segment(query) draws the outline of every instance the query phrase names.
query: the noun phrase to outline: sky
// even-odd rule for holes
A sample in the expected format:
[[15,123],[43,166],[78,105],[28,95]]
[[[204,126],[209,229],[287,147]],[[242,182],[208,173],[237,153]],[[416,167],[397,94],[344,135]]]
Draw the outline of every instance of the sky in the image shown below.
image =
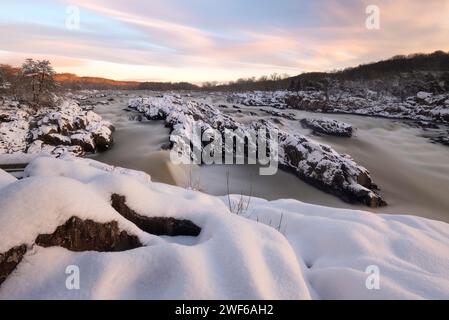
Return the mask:
[[[0,0],[0,62],[19,66],[25,58],[50,59],[57,72],[67,72],[85,76],[96,76],[122,80],[155,81],[186,81],[197,83],[208,81],[228,81],[243,77],[267,75],[274,73],[294,75],[310,71],[328,71],[375,61],[396,55],[439,50],[449,51],[449,0],[282,0],[140,0]],[[367,28],[366,20],[372,21],[376,14],[366,8],[372,4],[378,8],[379,28]]]

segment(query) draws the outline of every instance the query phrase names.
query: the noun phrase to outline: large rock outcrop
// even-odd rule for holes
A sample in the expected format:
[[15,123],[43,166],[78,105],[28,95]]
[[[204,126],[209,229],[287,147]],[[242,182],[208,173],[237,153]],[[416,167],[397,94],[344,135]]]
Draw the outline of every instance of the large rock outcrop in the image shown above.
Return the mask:
[[57,108],[43,108],[36,110],[28,106],[17,103],[13,103],[3,110],[1,116],[4,121],[0,121],[0,153],[47,153],[57,156],[64,153],[69,153],[75,155],[81,155],[107,149],[113,144],[112,134],[113,128],[112,124],[104,120],[97,114],[81,107],[73,100],[66,98],[61,98],[56,102]]
[[[184,100],[171,96],[130,99],[129,107],[142,113],[149,119],[165,120],[167,126],[172,127],[172,133],[170,139],[174,146],[179,143],[184,143],[180,137],[189,139],[196,149],[202,150],[203,144],[191,138],[194,126],[199,127],[203,132],[209,129],[215,129],[225,135],[225,129],[245,131],[263,129],[270,131],[276,130],[279,135],[279,163],[282,168],[293,172],[301,179],[325,191],[338,196],[345,201],[362,203],[372,207],[387,205],[378,192],[376,185],[372,183],[369,171],[356,163],[349,156],[340,154],[328,146],[318,144],[302,135],[285,132],[276,127],[272,122],[264,120],[247,124],[238,123],[231,116],[221,113],[218,109],[206,104],[190,100]],[[246,145],[247,148],[257,150],[257,145]],[[196,154],[192,153],[190,157],[194,158]]]

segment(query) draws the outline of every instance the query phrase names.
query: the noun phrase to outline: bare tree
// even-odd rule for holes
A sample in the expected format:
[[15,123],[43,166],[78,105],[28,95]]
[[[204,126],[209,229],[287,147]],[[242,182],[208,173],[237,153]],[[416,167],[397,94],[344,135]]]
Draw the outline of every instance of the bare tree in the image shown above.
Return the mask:
[[36,105],[37,105],[43,102],[50,103],[53,94],[56,88],[56,84],[54,80],[55,71],[48,60],[38,60],[28,59],[22,64],[21,75],[25,90],[25,96],[31,95],[31,102]]

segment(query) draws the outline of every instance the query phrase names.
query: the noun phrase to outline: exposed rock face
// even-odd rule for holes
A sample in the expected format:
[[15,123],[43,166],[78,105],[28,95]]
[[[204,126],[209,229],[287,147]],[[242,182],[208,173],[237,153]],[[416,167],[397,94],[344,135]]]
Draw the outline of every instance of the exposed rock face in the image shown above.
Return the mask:
[[[194,147],[201,151],[204,146],[199,142],[195,142],[196,139],[191,139],[193,126],[200,126],[202,132],[211,129],[219,130],[223,136],[225,129],[238,129],[242,131],[265,129],[269,131],[278,130],[279,139],[279,163],[282,168],[293,172],[301,179],[325,191],[338,196],[344,201],[353,202],[359,202],[374,207],[386,205],[385,201],[380,196],[376,187],[371,181],[370,175],[368,170],[354,162],[349,156],[340,154],[328,146],[318,144],[302,135],[289,133],[279,129],[275,124],[269,121],[263,120],[246,125],[238,122],[228,115],[222,113],[212,106],[194,101],[185,101],[169,96],[161,98],[147,98],[131,99],[128,106],[141,112],[149,119],[165,120],[167,126],[173,130],[170,139],[173,145],[184,142],[177,139],[181,136],[189,138]],[[245,140],[246,148],[257,150],[257,145],[248,146]],[[196,155],[192,153],[191,156],[194,160]]]
[[72,251],[97,251],[101,252],[118,251],[123,251],[141,247],[142,245],[137,237],[133,235],[129,235],[126,231],[120,231],[117,222],[113,221],[108,223],[99,223],[92,220],[82,220],[77,217],[71,217],[65,224],[60,226],[51,234],[42,234],[37,237],[35,241],[36,244],[45,247],[56,246],[60,246]]
[[21,245],[12,248],[6,252],[0,254],[0,286],[4,282],[9,275],[16,267],[21,261],[23,257],[27,250],[26,245]]
[[170,217],[148,217],[140,215],[127,206],[125,197],[114,193],[111,198],[112,207],[124,217],[138,226],[142,230],[149,233],[157,235],[180,236],[182,235],[187,236],[198,236],[202,229],[192,222],[188,220],[181,220]]
[[70,138],[60,134],[56,133],[51,133],[49,134],[45,134],[41,136],[40,135],[40,140],[44,142],[43,143],[54,146],[63,145],[69,145],[71,144],[71,140]]
[[303,127],[307,128],[312,129],[315,134],[321,134],[337,136],[346,137],[351,137],[353,133],[353,127],[349,124],[335,120],[325,119],[311,119],[307,118],[305,119],[301,119],[300,122]]

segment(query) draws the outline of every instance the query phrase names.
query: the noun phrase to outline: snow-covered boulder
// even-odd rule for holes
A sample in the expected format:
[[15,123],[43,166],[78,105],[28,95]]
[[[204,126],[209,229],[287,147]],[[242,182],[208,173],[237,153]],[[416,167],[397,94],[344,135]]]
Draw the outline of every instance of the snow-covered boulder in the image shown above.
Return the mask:
[[379,207],[387,204],[377,191],[377,187],[372,180],[369,171],[365,168],[359,165],[349,155],[341,155],[328,146],[317,143],[300,135],[281,134],[280,145],[280,164],[285,168],[294,173],[303,180],[319,188],[324,191],[331,193],[350,203],[361,203],[371,207]]
[[73,100],[67,98],[63,98],[58,100],[56,108],[42,108],[36,111],[25,105],[17,105],[4,110],[3,109],[2,116],[3,121],[0,121],[0,153],[46,153],[58,155],[64,150],[75,155],[79,155],[89,152],[93,152],[109,148],[113,143],[112,134],[113,126],[109,122],[105,121],[96,113],[83,109]]
[[[101,164],[78,158],[57,159],[37,157],[27,169],[28,177],[11,183],[0,190],[0,299],[423,299],[449,299],[449,224],[406,215],[388,215],[312,205],[293,200],[268,201],[253,197],[244,211],[234,215],[228,206],[229,201],[236,204],[243,198],[239,195],[217,197],[191,190],[142,180],[125,172],[103,170]],[[112,198],[115,193],[127,200],[119,201],[142,218],[170,218],[190,221],[202,229],[198,235],[177,237],[153,234],[144,230],[140,222],[129,220]],[[80,268],[81,282],[78,290],[67,290],[66,285],[68,266]],[[76,240],[77,231],[84,236]]]
[[432,98],[432,93],[421,91],[416,94],[417,99],[421,101],[422,102],[428,102],[428,100],[431,96]]
[[337,136],[346,137],[351,137],[353,133],[353,129],[352,125],[332,119],[318,119],[307,118],[299,120],[303,126],[307,128],[312,129],[315,134],[321,134]]

